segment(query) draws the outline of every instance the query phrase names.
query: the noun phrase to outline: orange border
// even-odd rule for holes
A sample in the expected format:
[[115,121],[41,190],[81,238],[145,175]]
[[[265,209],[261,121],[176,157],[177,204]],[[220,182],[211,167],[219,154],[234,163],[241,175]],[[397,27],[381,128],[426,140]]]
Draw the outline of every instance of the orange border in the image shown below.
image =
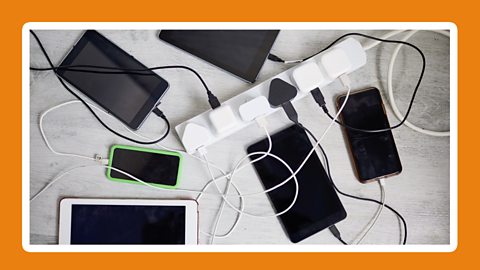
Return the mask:
[[[254,264],[263,269],[278,267],[294,269],[335,267],[350,268],[374,268],[404,269],[409,267],[450,268],[477,264],[474,255],[478,237],[476,199],[480,181],[475,173],[475,130],[467,130],[467,123],[477,124],[477,114],[478,85],[475,81],[478,66],[475,61],[478,57],[476,8],[460,1],[450,4],[437,1],[355,1],[350,4],[346,1],[307,1],[303,3],[296,1],[276,1],[269,3],[262,1],[244,0],[240,2],[197,0],[190,4],[185,1],[147,1],[151,3],[88,0],[66,1],[21,1],[4,3],[2,9],[2,37],[1,45],[2,59],[1,72],[3,81],[2,88],[3,151],[3,183],[4,191],[0,197],[2,201],[1,248],[2,265],[14,267],[85,269],[92,268],[109,268],[124,269],[193,267],[198,268],[239,268]],[[458,249],[453,253],[387,254],[195,254],[35,254],[24,252],[21,245],[21,33],[23,24],[30,21],[451,21],[457,25],[459,34],[459,231]]]

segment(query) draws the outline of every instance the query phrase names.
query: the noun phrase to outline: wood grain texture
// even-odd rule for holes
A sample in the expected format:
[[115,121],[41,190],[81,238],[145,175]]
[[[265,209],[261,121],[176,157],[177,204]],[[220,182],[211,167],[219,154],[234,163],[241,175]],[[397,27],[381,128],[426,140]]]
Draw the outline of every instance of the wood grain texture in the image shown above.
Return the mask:
[[[450,163],[449,138],[437,138],[419,134],[406,127],[400,127],[393,132],[403,165],[403,173],[386,180],[387,203],[402,213],[408,222],[409,244],[449,244],[449,195]],[[31,244],[55,244],[57,240],[59,201],[66,197],[111,198],[194,198],[195,194],[153,190],[147,187],[113,182],[106,179],[104,168],[81,169],[65,177],[30,205]],[[199,71],[221,102],[249,89],[250,85],[211,65],[158,40],[156,31],[100,31],[107,37],[147,66],[179,64],[187,65]],[[421,32],[410,39],[424,51],[427,59],[427,69],[409,120],[423,127],[440,130],[448,129],[450,124],[449,99],[449,39],[429,32]],[[62,171],[89,161],[56,156],[48,150],[40,135],[38,121],[40,113],[53,106],[73,98],[59,83],[52,72],[31,72],[30,151],[30,190],[33,195]],[[106,156],[112,144],[131,144],[114,136],[104,129],[82,105],[76,104],[56,111],[45,119],[45,129],[54,147],[59,150],[93,156],[95,154]],[[173,126],[209,109],[204,90],[195,76],[182,70],[166,70],[157,72],[170,83],[170,89],[160,105]],[[341,129],[335,125],[322,143],[329,156],[333,177],[340,189],[348,193],[373,198],[380,198],[377,184],[361,184],[356,180]],[[346,31],[312,31],[290,30],[280,32],[272,52],[286,59],[297,59],[311,55]],[[277,218],[243,217],[237,229],[228,239],[216,239],[215,244],[290,244]],[[261,130],[253,125],[208,148],[210,160],[226,170],[231,170],[235,161],[245,155],[245,147],[265,136]],[[386,98],[386,76],[389,58],[395,46],[381,44],[368,52],[367,65],[350,76],[355,90],[373,86],[378,87]],[[394,75],[395,94],[399,108],[405,111],[420,69],[420,57],[411,49],[403,48],[398,58]],[[344,239],[348,241],[354,238],[372,217],[377,205],[340,197],[348,213],[348,218],[338,224]],[[54,31],[36,31],[54,62],[59,63],[80,36],[82,31]],[[385,210],[364,244],[395,244],[400,241],[399,222],[391,212]],[[329,122],[311,98],[305,98],[296,104],[302,122],[316,134],[320,134]],[[183,177],[180,188],[201,189],[210,178],[203,164],[190,157],[185,157]],[[210,231],[221,200],[214,196],[205,196],[200,202],[200,230]],[[236,182],[244,193],[259,191],[262,187],[253,169],[249,168],[238,173]],[[266,195],[247,198],[245,210],[256,213],[274,213]],[[259,74],[259,83],[291,66],[267,61]],[[151,116],[141,129],[141,133],[153,137],[159,136],[163,130],[163,122]],[[337,240],[326,230],[306,239],[302,244],[338,244]],[[47,63],[34,40],[31,40],[31,67],[46,67]],[[324,89],[329,106],[332,111],[334,98],[344,92],[340,84],[335,82]],[[289,124],[282,112],[269,116],[269,129],[273,132]],[[228,230],[235,218],[235,212],[227,207],[218,229],[220,233]],[[181,148],[176,135],[173,131],[162,144],[175,148]],[[390,122],[397,123],[385,97]],[[385,31],[361,31],[378,36]],[[201,234],[200,243],[207,243],[209,239]],[[120,125],[115,121],[107,121],[120,130]]]

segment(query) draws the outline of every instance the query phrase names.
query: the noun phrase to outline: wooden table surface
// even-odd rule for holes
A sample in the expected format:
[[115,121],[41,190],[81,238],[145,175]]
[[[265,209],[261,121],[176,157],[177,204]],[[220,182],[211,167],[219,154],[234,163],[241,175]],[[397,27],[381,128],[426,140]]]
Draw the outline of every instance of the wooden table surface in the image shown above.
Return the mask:
[[[387,203],[401,213],[408,221],[408,244],[448,244],[450,240],[450,189],[450,137],[429,137],[402,126],[393,132],[403,167],[402,174],[386,180]],[[178,192],[153,190],[145,186],[118,183],[107,180],[104,169],[99,167],[79,170],[66,176],[30,205],[31,244],[57,244],[59,200],[66,197],[97,198],[137,198],[152,199],[175,198],[195,198],[193,194]],[[202,75],[213,92],[222,102],[248,89],[251,85],[199,59],[160,41],[157,36],[159,31],[128,30],[101,31],[101,33],[147,66],[183,64],[194,68]],[[437,130],[448,130],[450,125],[449,89],[449,38],[430,32],[420,32],[409,40],[424,50],[427,60],[425,77],[419,90],[409,120],[420,126]],[[41,138],[38,123],[39,115],[50,107],[75,98],[60,85],[52,72],[31,71],[30,76],[31,119],[30,126],[30,174],[30,192],[34,194],[60,173],[69,168],[82,164],[93,164],[87,160],[57,156],[50,152]],[[74,104],[56,111],[46,118],[44,126],[54,148],[58,150],[92,156],[98,154],[106,156],[112,144],[133,144],[115,136],[102,127],[82,105]],[[166,70],[157,72],[170,83],[170,90],[163,100],[161,108],[174,126],[209,109],[204,90],[198,80],[190,73],[180,70]],[[377,184],[361,184],[356,180],[340,126],[334,126],[322,143],[329,156],[334,180],[343,191],[356,195],[379,199],[379,188]],[[271,51],[285,59],[298,59],[316,52],[347,31],[282,30]],[[218,244],[286,244],[290,243],[277,218],[255,218],[244,216],[235,232],[228,238],[214,240]],[[381,89],[391,124],[398,121],[392,113],[386,97],[386,81],[388,64],[394,45],[382,44],[367,52],[367,65],[350,75],[354,91],[373,86]],[[244,155],[246,147],[264,136],[264,132],[253,124],[249,127],[209,147],[209,157],[211,161],[226,170],[231,170],[235,162]],[[405,48],[400,52],[395,68],[393,85],[399,108],[405,111],[421,66],[421,59],[413,49]],[[339,196],[349,216],[337,225],[346,241],[354,239],[374,215],[378,205]],[[83,31],[37,30],[38,35],[55,64],[59,63],[81,35]],[[400,240],[400,222],[390,211],[385,210],[374,228],[364,240],[364,244],[398,244]],[[329,122],[313,100],[306,98],[295,103],[302,122],[316,134],[320,134]],[[201,189],[210,177],[204,165],[193,158],[185,156],[184,173],[180,188]],[[199,203],[199,225],[201,230],[210,232],[221,200],[215,196],[205,196]],[[239,172],[236,180],[242,191],[248,193],[263,189],[252,167]],[[274,213],[266,195],[247,198],[245,210],[260,214]],[[259,73],[258,83],[292,66],[267,61]],[[151,116],[141,129],[141,133],[154,138],[163,132],[163,122]],[[339,244],[327,229],[305,240],[301,244]],[[47,63],[35,41],[31,39],[31,67],[47,67]],[[333,109],[334,98],[345,91],[339,82],[335,82],[324,88],[328,106]],[[269,117],[269,128],[273,133],[290,123],[282,112]],[[218,228],[219,233],[227,231],[235,219],[235,211],[226,207]],[[174,130],[162,144],[177,149],[182,148],[176,134]],[[117,121],[106,121],[118,130],[122,129]],[[360,31],[378,36],[386,31]],[[200,243],[207,243],[209,239],[201,234]]]

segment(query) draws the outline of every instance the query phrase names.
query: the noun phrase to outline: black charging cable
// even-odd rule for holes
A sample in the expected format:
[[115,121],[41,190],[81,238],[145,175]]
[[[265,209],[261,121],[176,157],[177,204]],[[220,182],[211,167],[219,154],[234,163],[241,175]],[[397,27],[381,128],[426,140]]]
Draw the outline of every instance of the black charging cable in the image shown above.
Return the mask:
[[[393,126],[387,128],[375,130],[371,130],[363,129],[352,127],[341,122],[335,119],[329,112],[326,106],[324,98],[319,88],[314,89],[311,93],[312,96],[318,105],[322,108],[325,113],[331,120],[335,120],[336,123],[347,129],[360,132],[371,133],[383,132],[395,129],[403,125],[407,119],[413,106],[414,101],[418,90],[421,83],[422,82],[426,67],[426,58],[423,52],[416,46],[411,43],[404,41],[399,40],[395,40],[383,39],[360,33],[348,33],[341,36],[331,43],[326,47],[318,52],[297,62],[302,62],[311,58],[327,50],[341,40],[347,37],[352,36],[358,36],[382,42],[396,44],[402,44],[410,47],[417,51],[420,55],[422,59],[422,68],[411,98],[406,112],[404,118],[397,124]],[[276,55],[270,54],[268,57],[269,60],[277,62],[286,63],[293,61],[286,61]]]
[[156,107],[153,111],[154,113],[165,121],[167,127],[165,132],[160,138],[153,141],[141,141],[133,139],[119,133],[108,126],[103,121],[87,103],[77,94],[73,90],[69,88],[63,80],[57,73],[54,66],[43,45],[37,35],[31,29],[30,32],[33,36],[37,42],[43,54],[47,60],[50,66],[50,70],[54,70],[57,78],[65,89],[69,92],[81,102],[105,128],[114,134],[126,140],[139,144],[147,145],[151,144],[155,144],[161,141],[166,138],[170,131],[170,124],[167,118],[161,110]]

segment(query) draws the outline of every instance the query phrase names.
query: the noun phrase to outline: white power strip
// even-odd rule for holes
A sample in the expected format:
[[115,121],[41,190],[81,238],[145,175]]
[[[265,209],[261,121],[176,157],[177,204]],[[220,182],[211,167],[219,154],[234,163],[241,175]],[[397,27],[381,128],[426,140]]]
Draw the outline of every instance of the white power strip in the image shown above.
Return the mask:
[[[305,78],[310,74],[299,74],[302,70],[311,71],[311,68],[301,68],[305,65],[311,66],[314,62],[318,68],[315,76],[323,78],[313,80],[319,88],[328,85],[341,75],[351,73],[366,64],[366,54],[361,44],[355,38],[348,38],[329,49],[305,61],[301,64],[291,68],[273,77],[222,103],[220,108],[214,109],[220,111],[214,113],[210,110],[202,113],[176,126],[175,129],[187,152],[191,154],[195,152],[200,148],[205,147],[225,138],[232,134],[239,131],[248,125],[256,122],[253,120],[244,121],[240,115],[239,110],[240,106],[252,100],[261,96],[268,98],[270,82],[274,79],[278,78],[298,88],[302,87],[301,83],[294,83],[299,80],[292,78]],[[301,89],[292,101],[296,101],[306,96],[310,90]],[[261,112],[266,116],[280,109],[269,107]],[[219,127],[219,123],[224,124],[224,123],[229,125]]]

